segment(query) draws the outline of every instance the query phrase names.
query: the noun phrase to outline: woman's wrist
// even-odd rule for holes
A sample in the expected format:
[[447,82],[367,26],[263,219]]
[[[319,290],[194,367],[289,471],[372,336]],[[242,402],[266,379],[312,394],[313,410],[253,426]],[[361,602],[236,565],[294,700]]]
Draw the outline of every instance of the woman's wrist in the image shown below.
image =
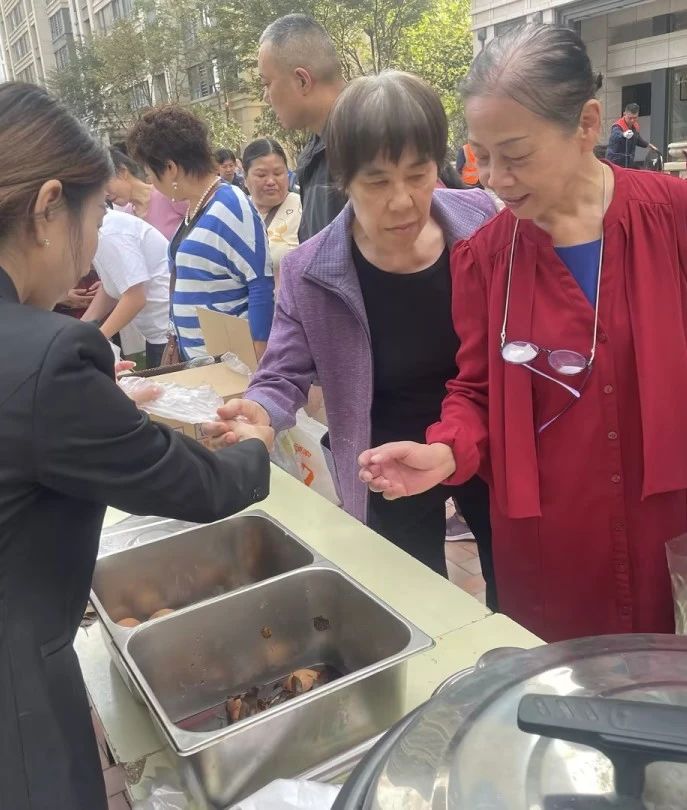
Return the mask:
[[453,449],[448,445],[442,442],[438,442],[430,445],[433,450],[435,462],[435,466],[443,473],[442,481],[449,478],[456,472],[456,463]]

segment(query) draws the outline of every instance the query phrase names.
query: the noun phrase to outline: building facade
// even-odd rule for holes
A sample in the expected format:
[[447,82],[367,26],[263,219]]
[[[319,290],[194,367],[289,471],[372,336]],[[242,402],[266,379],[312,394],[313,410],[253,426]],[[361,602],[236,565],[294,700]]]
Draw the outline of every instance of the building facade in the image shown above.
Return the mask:
[[[130,17],[133,12],[134,0],[0,0],[0,80],[16,80],[45,84],[52,73],[66,68],[78,42],[89,40],[92,35],[108,33],[117,21]],[[219,84],[216,69],[212,62],[197,63],[189,60],[184,83],[184,99],[194,103],[218,105]],[[130,88],[130,103],[133,111],[168,101],[170,97],[168,76],[162,74],[148,77]],[[236,118],[242,129],[245,143],[252,139],[255,121],[262,111],[262,102],[241,94],[233,94],[228,103],[228,111]]]
[[[642,135],[666,154],[668,144],[687,141],[687,0],[579,0],[572,2],[561,0],[473,0],[474,51],[478,52],[487,41],[511,27],[529,21],[558,22],[576,27],[586,44],[594,67],[605,79],[599,96],[604,108],[606,138],[612,123],[619,118],[626,104],[636,101],[640,106],[640,122]],[[638,149],[637,158],[642,159],[644,152]]]

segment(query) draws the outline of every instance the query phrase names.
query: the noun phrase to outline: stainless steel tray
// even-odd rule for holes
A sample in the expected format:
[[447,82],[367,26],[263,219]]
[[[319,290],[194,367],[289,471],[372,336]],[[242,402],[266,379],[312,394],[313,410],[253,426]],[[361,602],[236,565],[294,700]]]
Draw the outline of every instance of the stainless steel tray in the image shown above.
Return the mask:
[[[294,776],[338,756],[382,732],[403,715],[407,658],[434,645],[431,639],[334,565],[318,562],[304,568],[191,607],[133,630],[123,643],[123,661],[160,731],[177,756],[191,792],[209,808],[224,808],[276,778]],[[223,704],[225,700],[251,686],[282,677],[296,669],[320,663],[331,665],[344,674],[338,680],[227,727],[192,732],[179,726],[184,719]]]
[[105,634],[109,636],[113,644],[105,643],[112,653],[114,648],[120,649],[133,630],[116,624],[122,619],[133,618],[143,623],[149,622],[152,615],[163,608],[178,610],[308,565],[321,558],[313,550],[266,514],[257,510],[208,525],[203,525],[101,557],[96,564],[92,583],[91,600]]

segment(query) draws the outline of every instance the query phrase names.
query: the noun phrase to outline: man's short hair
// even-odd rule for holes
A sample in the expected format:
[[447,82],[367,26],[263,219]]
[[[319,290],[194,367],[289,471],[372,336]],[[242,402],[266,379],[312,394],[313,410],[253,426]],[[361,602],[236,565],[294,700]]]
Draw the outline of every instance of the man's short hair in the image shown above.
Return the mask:
[[271,45],[277,59],[289,69],[304,68],[316,79],[325,82],[334,82],[341,79],[341,64],[333,42],[323,25],[308,15],[295,13],[286,15],[274,21],[265,29],[260,38],[260,45],[267,43]]
[[628,103],[625,108],[624,113],[632,115],[638,115],[640,111],[640,106],[636,103]]
[[236,155],[231,149],[221,148],[215,151],[214,156],[215,161],[220,165],[224,163],[229,161],[235,163],[237,159]]

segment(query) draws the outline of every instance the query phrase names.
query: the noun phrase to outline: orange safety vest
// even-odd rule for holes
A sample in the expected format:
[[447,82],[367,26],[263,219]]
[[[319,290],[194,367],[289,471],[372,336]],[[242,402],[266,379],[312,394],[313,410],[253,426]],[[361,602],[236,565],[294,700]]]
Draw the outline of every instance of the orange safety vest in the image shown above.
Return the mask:
[[466,185],[475,186],[479,184],[479,174],[476,157],[470,145],[466,143],[463,147],[463,150],[465,158],[465,163],[461,171],[461,178]]
[[[627,123],[623,116],[615,122],[615,125],[619,126],[623,132],[628,131],[631,127]],[[640,129],[638,124],[632,126],[633,131],[639,135]]]

